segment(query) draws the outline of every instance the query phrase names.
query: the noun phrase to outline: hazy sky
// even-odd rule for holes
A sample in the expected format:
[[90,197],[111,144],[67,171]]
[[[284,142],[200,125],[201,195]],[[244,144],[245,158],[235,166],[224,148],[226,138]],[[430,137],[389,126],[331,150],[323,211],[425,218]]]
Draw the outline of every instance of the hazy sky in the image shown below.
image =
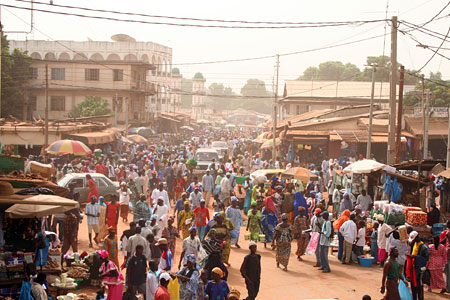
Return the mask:
[[[364,25],[331,28],[281,29],[226,29],[181,27],[127,23],[54,15],[35,11],[34,16],[35,29],[32,34],[9,34],[10,39],[19,39],[72,40],[83,41],[87,39],[109,41],[112,34],[123,33],[129,34],[139,41],[151,41],[171,47],[173,51],[173,64],[181,63],[211,61],[263,56],[286,53],[316,48],[376,36],[384,33],[385,22]],[[340,21],[385,19],[386,1],[378,0],[328,0],[304,1],[230,0],[226,1],[202,0],[156,1],[81,0],[73,1],[53,0],[56,4],[170,16],[234,20],[259,21],[289,21],[293,22],[310,21]],[[290,56],[280,57],[280,92],[285,79],[295,79],[309,66],[330,60],[337,60],[354,63],[362,69],[367,56],[377,56],[383,53],[383,37],[346,46]],[[238,92],[247,78],[258,78],[265,81],[271,91],[274,72],[275,58],[261,60],[215,64],[209,64],[179,67],[184,77],[190,78],[198,71],[202,72],[207,80],[207,85],[213,82],[220,82]],[[399,19],[418,24],[428,21],[447,4],[448,0],[389,0],[388,18],[396,14]],[[432,56],[432,52],[418,47],[409,37],[399,33],[398,38],[398,61],[411,69],[418,69]],[[11,8],[2,7],[1,16],[5,31],[29,30],[30,12]],[[441,71],[445,80],[450,78],[450,61],[437,55],[423,70],[426,75],[430,71]],[[427,28],[446,35],[450,23],[449,17],[430,23]],[[441,40],[413,32],[422,43],[439,47]],[[0,0],[1,4],[26,6],[30,4],[9,0]],[[390,36],[386,35],[385,54],[389,56],[390,46]],[[450,57],[450,50],[440,50],[443,55]],[[450,14],[450,6],[440,15],[444,16]],[[442,48],[450,48],[450,42],[445,42]],[[54,9],[48,6],[36,6],[35,8]],[[156,21],[175,22],[170,20],[152,19]],[[95,15],[112,16],[107,14],[89,13]],[[77,13],[90,14],[82,11],[72,11]],[[112,15],[121,18],[133,17]]]

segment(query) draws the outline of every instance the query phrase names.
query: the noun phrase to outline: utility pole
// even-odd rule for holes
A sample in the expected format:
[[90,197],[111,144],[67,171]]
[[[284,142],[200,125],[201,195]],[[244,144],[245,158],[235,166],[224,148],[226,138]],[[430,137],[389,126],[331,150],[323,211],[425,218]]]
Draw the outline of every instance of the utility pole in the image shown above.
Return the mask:
[[397,16],[393,16],[391,23],[391,54],[390,58],[391,62],[390,90],[389,109],[390,107],[389,120],[388,145],[387,150],[387,164],[393,164],[395,160],[395,135],[396,123],[395,125],[396,117],[396,95],[397,73],[397,26],[398,28],[397,20]]
[[429,104],[429,98],[431,93],[430,92],[426,92],[426,95],[425,100],[426,98],[425,107],[425,114],[424,125],[423,144],[424,144],[423,149],[423,158],[424,160],[428,158],[428,135],[429,123],[429,119],[430,113],[428,112]]
[[125,118],[126,123],[126,127],[125,136],[129,135],[128,134],[129,118],[129,106],[128,97],[125,98],[126,110],[126,120]]
[[274,96],[273,111],[273,137],[272,158],[272,162],[275,166],[276,158],[276,138],[277,122],[278,94],[278,87],[279,67],[279,56],[277,53],[276,68],[276,80]]
[[[2,101],[1,92],[2,82],[1,78],[2,70],[2,61],[3,57],[1,55],[0,58],[0,119],[2,115]],[[1,22],[1,4],[0,6],[0,55],[2,52],[2,44],[3,30],[3,26]]]
[[404,77],[404,73],[405,69],[403,65],[401,65],[400,68],[399,89],[398,111],[397,118],[397,131],[395,155],[395,161],[396,163],[400,163],[400,159],[401,137],[402,121],[403,105],[403,99]]
[[[421,77],[422,89],[422,114],[423,126],[422,145],[422,150],[424,150],[425,144],[424,134],[426,129],[425,126],[426,112],[426,108],[425,89],[425,85],[424,83],[425,81],[423,73]],[[425,158],[425,154],[423,154],[423,158]]]
[[448,133],[447,150],[447,155],[446,164],[446,168],[450,168],[450,107],[449,105],[448,111],[449,121],[448,129]]
[[47,161],[47,155],[45,151],[47,148],[49,144],[48,143],[48,133],[49,127],[48,129],[49,124],[48,115],[49,106],[48,99],[48,64],[46,64],[45,67],[45,126],[44,133],[45,131],[44,150],[44,158],[45,164]]
[[375,84],[375,76],[376,70],[375,66],[372,66],[372,77],[371,96],[370,102],[369,119],[368,139],[367,145],[366,158],[370,160],[371,154],[371,145],[372,133],[373,113],[374,100]]

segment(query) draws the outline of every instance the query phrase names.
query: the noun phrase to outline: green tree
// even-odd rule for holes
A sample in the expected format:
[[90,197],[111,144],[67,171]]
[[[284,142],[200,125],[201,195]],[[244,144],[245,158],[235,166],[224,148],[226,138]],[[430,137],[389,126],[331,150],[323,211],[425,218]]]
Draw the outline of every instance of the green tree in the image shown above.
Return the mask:
[[230,87],[226,87],[221,83],[212,83],[208,88],[206,103],[208,107],[221,111],[221,110],[232,109],[238,106],[237,99],[232,97],[234,94]]
[[[441,73],[439,72],[435,73],[431,72],[429,78],[431,80],[425,80],[424,84],[425,88],[425,92],[431,92],[431,101],[430,105],[438,107],[446,106],[450,105],[450,81],[446,81],[441,79]],[[421,105],[422,101],[422,88],[421,84],[417,84],[414,90],[406,94],[404,98],[404,102],[406,106],[417,106]]]
[[318,78],[319,72],[319,68],[318,68],[314,66],[309,66],[311,67],[308,67],[298,79],[301,80],[313,80]]
[[84,101],[80,103],[74,108],[70,114],[70,117],[86,117],[91,116],[108,115],[112,115],[112,111],[109,107],[108,99],[103,99],[99,97],[94,97],[90,96],[86,97]]
[[261,80],[257,79],[248,79],[245,85],[241,89],[241,95],[249,98],[242,100],[241,98],[239,107],[250,109],[263,113],[270,113],[272,110],[272,103],[273,99],[272,97],[272,93],[266,90],[265,82]]
[[357,80],[361,73],[360,69],[355,65],[350,63],[344,64],[339,61],[329,61],[321,63],[318,68],[313,66],[307,68],[299,79],[308,80],[342,80]]
[[1,79],[1,117],[6,117],[11,115],[22,120],[23,114],[23,106],[26,100],[26,88],[28,81],[30,78],[30,73],[31,57],[17,49],[10,51],[7,36],[2,32],[1,62],[2,66]]

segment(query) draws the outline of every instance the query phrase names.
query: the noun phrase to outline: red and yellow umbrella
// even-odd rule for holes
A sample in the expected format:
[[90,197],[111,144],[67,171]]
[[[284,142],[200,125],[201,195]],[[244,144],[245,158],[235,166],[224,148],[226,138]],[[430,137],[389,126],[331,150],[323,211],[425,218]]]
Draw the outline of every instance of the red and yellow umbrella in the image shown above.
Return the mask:
[[53,143],[47,147],[46,151],[50,154],[58,154],[62,155],[67,154],[71,154],[79,156],[82,156],[87,155],[92,153],[92,151],[83,143],[79,141],[69,140],[60,140]]

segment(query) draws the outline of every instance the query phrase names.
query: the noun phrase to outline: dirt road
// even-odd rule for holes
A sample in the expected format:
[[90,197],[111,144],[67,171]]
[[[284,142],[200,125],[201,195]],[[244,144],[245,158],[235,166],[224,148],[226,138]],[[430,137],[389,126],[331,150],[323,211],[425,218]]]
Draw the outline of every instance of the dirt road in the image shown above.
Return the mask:
[[[257,299],[270,299],[284,300],[299,299],[344,299],[353,300],[362,299],[362,295],[369,294],[374,300],[383,298],[379,291],[381,284],[382,269],[374,265],[370,268],[364,268],[357,265],[342,265],[335,256],[329,256],[331,273],[323,273],[314,268],[315,260],[315,255],[304,255],[304,262],[298,262],[295,257],[296,243],[293,243],[291,257],[287,273],[277,268],[275,262],[275,252],[268,248],[264,249],[263,244],[258,244],[258,251],[262,258],[262,275],[260,292]],[[228,285],[241,291],[241,298],[244,299],[247,295],[244,281],[240,274],[239,269],[244,257],[248,252],[248,241],[244,240],[245,227],[241,227],[240,239],[241,249],[236,249],[233,245],[231,253]],[[79,229],[79,253],[86,249],[89,253],[100,248],[96,244],[92,250],[89,246],[86,217]],[[433,293],[425,292],[425,299],[450,299],[450,294],[440,295],[436,289]],[[177,239],[177,246],[173,271],[177,271],[178,262],[182,241]],[[123,230],[128,229],[128,225],[119,220],[118,230],[121,236]],[[123,257],[121,252],[119,260],[123,263]],[[132,220],[131,214],[128,220]]]

